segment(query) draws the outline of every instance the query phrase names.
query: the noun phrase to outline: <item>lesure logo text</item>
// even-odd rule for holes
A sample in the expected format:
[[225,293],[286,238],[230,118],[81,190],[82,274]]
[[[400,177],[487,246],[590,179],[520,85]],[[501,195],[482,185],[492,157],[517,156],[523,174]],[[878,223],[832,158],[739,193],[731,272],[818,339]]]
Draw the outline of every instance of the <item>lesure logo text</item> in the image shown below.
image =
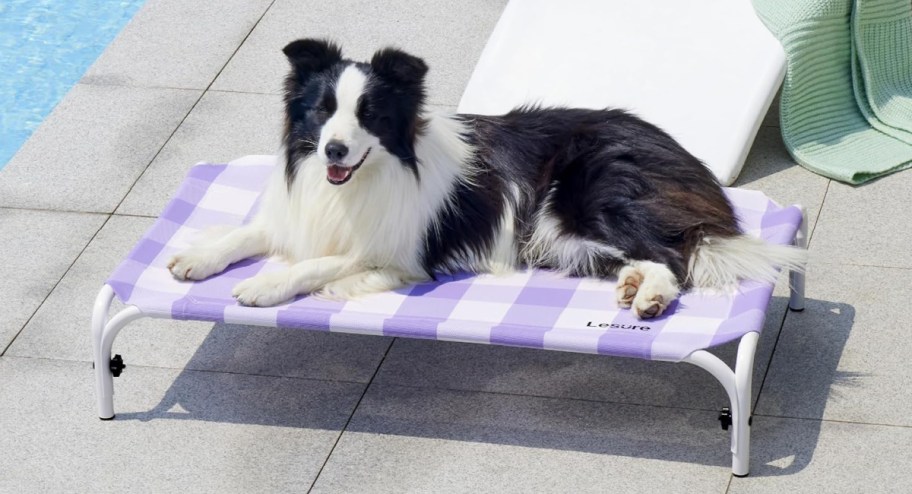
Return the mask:
[[629,324],[609,323],[596,323],[589,321],[586,326],[596,328],[625,329],[643,331],[650,331],[652,328],[649,326],[641,326]]

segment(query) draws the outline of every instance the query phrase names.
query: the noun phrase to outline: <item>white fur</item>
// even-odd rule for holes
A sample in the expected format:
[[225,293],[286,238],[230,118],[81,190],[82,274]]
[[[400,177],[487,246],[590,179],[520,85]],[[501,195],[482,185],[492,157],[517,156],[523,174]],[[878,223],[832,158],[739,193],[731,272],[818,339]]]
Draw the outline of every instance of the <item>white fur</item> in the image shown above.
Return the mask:
[[778,278],[779,269],[786,269],[802,273],[807,262],[807,251],[789,246],[770,244],[750,235],[741,235],[733,238],[722,238],[706,237],[689,260],[689,275],[694,286],[705,288],[728,289],[735,287],[740,279],[749,279],[775,283]]
[[230,264],[266,252],[269,247],[263,230],[256,226],[248,225],[227,231],[223,229],[213,231],[196,240],[199,242],[189,249],[174,256],[168,263],[168,268],[177,279],[184,280],[201,280],[221,272]]
[[520,206],[521,194],[520,188],[516,183],[512,183],[508,186],[510,197],[504,199],[504,211],[496,232],[494,246],[488,259],[482,262],[484,270],[497,274],[507,274],[516,270],[518,263],[518,254],[516,238],[516,208]]
[[630,307],[640,319],[660,316],[672,301],[678,298],[680,291],[676,278],[672,271],[664,264],[647,261],[634,261],[621,269],[618,275],[618,286],[617,291],[618,303],[619,307]]
[[[338,186],[327,182],[325,159],[319,152],[308,156],[298,166],[296,177],[290,188],[286,184],[283,167],[277,167],[266,189],[260,210],[250,224],[240,227],[209,244],[193,247],[175,257],[169,267],[178,279],[201,279],[221,271],[230,263],[255,255],[280,255],[293,265],[287,270],[260,275],[238,284],[233,293],[241,303],[248,305],[274,305],[302,293],[311,293],[322,289],[325,296],[350,299],[367,293],[388,290],[426,277],[420,257],[427,227],[434,222],[448,202],[455,185],[461,180],[471,180],[475,171],[468,166],[473,149],[460,136],[466,134],[462,123],[449,117],[432,115],[415,145],[421,181],[394,156],[388,153],[375,137],[366,138],[375,148],[348,183]],[[343,131],[350,122],[340,119],[332,133],[323,132],[331,138],[345,138],[365,131]],[[339,90],[356,85],[346,71],[340,79]],[[351,108],[340,103],[337,112]],[[344,141],[353,150],[355,143]]]
[[348,147],[349,151],[342,163],[347,166],[354,166],[369,150],[380,146],[379,139],[361,127],[357,115],[359,99],[367,88],[368,82],[367,76],[355,66],[348,66],[341,74],[335,85],[336,110],[322,127],[319,141],[317,154],[325,165],[327,161],[325,150],[327,143],[332,140],[341,142]]

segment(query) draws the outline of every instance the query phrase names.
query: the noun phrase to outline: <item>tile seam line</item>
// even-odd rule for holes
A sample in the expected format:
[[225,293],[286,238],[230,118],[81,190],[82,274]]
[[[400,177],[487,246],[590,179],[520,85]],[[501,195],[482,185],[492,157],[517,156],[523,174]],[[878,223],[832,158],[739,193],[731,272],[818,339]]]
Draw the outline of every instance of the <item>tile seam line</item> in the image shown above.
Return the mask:
[[4,206],[0,205],[0,210],[38,212],[72,214],[101,215],[108,215],[128,217],[146,218],[151,219],[156,219],[160,216],[157,214],[153,215],[147,214],[115,212],[109,211],[86,210],[70,209],[59,209],[35,207]]
[[817,418],[794,416],[784,415],[764,414],[754,414],[754,417],[781,419],[826,423],[831,423],[853,425],[859,425],[879,427],[887,427],[907,429],[912,429],[912,425],[900,424],[895,424],[879,422],[867,422],[855,420],[850,420],[826,418]]
[[69,264],[58,279],[47,292],[39,303],[6,346],[0,352],[0,357],[5,356],[7,352],[29,324],[35,316],[45,304],[51,295],[70,271],[105,226],[110,220],[112,214],[105,214],[106,217],[102,223],[88,240]]
[[773,342],[772,349],[766,363],[762,378],[761,378],[757,392],[757,397],[752,404],[751,409],[751,415],[755,414],[761,400],[763,391],[767,380],[775,352],[781,338],[782,334],[788,315],[791,310],[786,303],[785,310],[779,323],[779,329],[776,335],[775,341]]
[[187,91],[205,91],[207,88],[195,87],[185,87],[162,85],[123,84],[107,83],[102,83],[87,81],[81,79],[74,85],[101,88],[117,88],[143,90],[164,90]]
[[673,410],[681,410],[703,412],[718,412],[718,408],[699,408],[643,403],[603,400],[599,400],[588,398],[566,397],[534,394],[513,393],[501,391],[483,390],[437,386],[424,386],[403,384],[386,382],[381,382],[375,383],[381,386],[389,386],[410,389],[422,389],[444,391],[462,393],[478,393],[490,395],[513,397],[530,398],[545,400],[554,400],[569,401],[607,405],[616,405],[638,407],[644,407]]
[[829,193],[833,180],[828,178],[824,194],[816,213],[814,223],[808,234],[806,249],[809,253],[814,238],[814,235],[819,224]]
[[[201,369],[185,367],[172,367],[149,365],[130,364],[129,368],[184,372],[184,371],[215,374],[269,378],[288,379],[292,380],[331,383],[350,384],[365,386],[368,382],[343,379],[329,379],[313,377],[277,375],[272,374],[252,373],[225,370],[207,369]],[[22,360],[35,360],[49,362],[53,362],[75,364],[93,364],[88,360],[59,358],[21,355],[3,355],[4,358]]]
[[132,192],[137,183],[139,182],[163,150],[173,138],[176,133],[181,127],[227,66],[260,23],[267,13],[272,7],[276,0],[272,0],[266,7],[231,54],[213,77],[204,90],[195,89],[194,91],[200,91],[200,95],[187,111],[143,169],[130,186],[118,203],[114,207],[112,212],[116,212]]
[[[81,80],[77,82],[78,85],[95,87],[132,89],[145,90],[165,90],[188,91],[208,91],[212,92],[270,96],[278,97],[283,95],[281,92],[268,92],[256,91],[234,90],[211,88],[211,84],[214,84],[214,78],[207,87],[185,87],[162,85],[124,84],[110,83],[88,82]],[[233,53],[229,58],[229,62],[233,55]],[[217,76],[221,74],[221,70]]]
[[[763,373],[763,377],[760,381],[756,399],[752,404],[751,409],[751,415],[755,414],[763,397],[763,393],[777,349],[785,327],[785,325],[791,310],[787,305],[784,313],[779,324],[779,328]],[[809,230],[805,250],[809,252],[814,233],[819,223],[832,180],[828,179],[822,200],[814,218],[814,223]],[[810,216],[809,211],[805,210],[805,219]]]
[[324,469],[329,462],[335,450],[361,404],[375,378],[379,373],[381,368],[391,349],[398,339],[394,338],[389,344],[383,356],[378,363],[376,368],[369,381],[365,384],[361,394],[351,411],[348,417],[333,443],[324,460],[314,477],[307,491],[307,494],[311,493]]
[[[97,87],[112,87],[134,89],[156,89],[186,91],[198,91],[220,93],[254,95],[278,97],[283,96],[283,92],[268,92],[252,90],[216,88],[211,87],[215,82],[215,78],[207,87],[203,88],[179,87],[175,86],[159,85],[123,84],[77,81],[77,85]],[[458,103],[445,103],[433,101],[426,101],[424,105],[454,108],[458,107]],[[761,126],[765,127],[779,128],[778,125],[771,124]],[[216,79],[225,68],[224,65],[216,76]],[[229,58],[229,62],[236,53],[235,51]]]
[[113,214],[112,212],[98,211],[67,210],[44,208],[27,207],[5,206],[0,206],[0,210],[30,212],[53,213],[87,215],[108,216]]

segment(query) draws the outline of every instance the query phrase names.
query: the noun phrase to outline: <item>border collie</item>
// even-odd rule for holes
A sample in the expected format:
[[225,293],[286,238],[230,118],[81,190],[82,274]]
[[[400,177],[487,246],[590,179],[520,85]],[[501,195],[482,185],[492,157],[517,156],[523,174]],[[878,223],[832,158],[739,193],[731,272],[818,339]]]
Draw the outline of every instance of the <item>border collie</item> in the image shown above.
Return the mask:
[[435,115],[424,111],[426,63],[393,47],[376,52],[368,64],[344,59],[337,44],[305,38],[288,44],[283,50],[292,67],[285,83],[285,122],[283,160],[264,194],[260,210],[252,222],[192,247],[170,259],[168,267],[178,280],[201,280],[218,273],[232,263],[252,256],[279,255],[291,263],[288,270],[257,275],[238,284],[232,293],[243,306],[272,306],[304,293],[348,299],[433,278],[436,272],[508,272],[524,266],[553,269],[573,276],[618,279],[617,302],[641,318],[659,317],[679,294],[690,287],[729,288],[740,279],[776,280],[778,267],[801,269],[807,253],[794,247],[769,245],[740,231],[732,207],[711,172],[661,129],[621,110],[520,107],[503,116]]

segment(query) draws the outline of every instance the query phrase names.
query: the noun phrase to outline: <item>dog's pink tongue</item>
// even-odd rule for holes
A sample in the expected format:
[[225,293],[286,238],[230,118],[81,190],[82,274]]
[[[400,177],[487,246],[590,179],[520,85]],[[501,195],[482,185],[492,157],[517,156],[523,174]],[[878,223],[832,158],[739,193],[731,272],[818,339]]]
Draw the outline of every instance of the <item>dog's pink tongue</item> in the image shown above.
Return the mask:
[[346,180],[352,172],[351,168],[332,165],[327,168],[327,175],[330,180],[334,182],[340,182]]

